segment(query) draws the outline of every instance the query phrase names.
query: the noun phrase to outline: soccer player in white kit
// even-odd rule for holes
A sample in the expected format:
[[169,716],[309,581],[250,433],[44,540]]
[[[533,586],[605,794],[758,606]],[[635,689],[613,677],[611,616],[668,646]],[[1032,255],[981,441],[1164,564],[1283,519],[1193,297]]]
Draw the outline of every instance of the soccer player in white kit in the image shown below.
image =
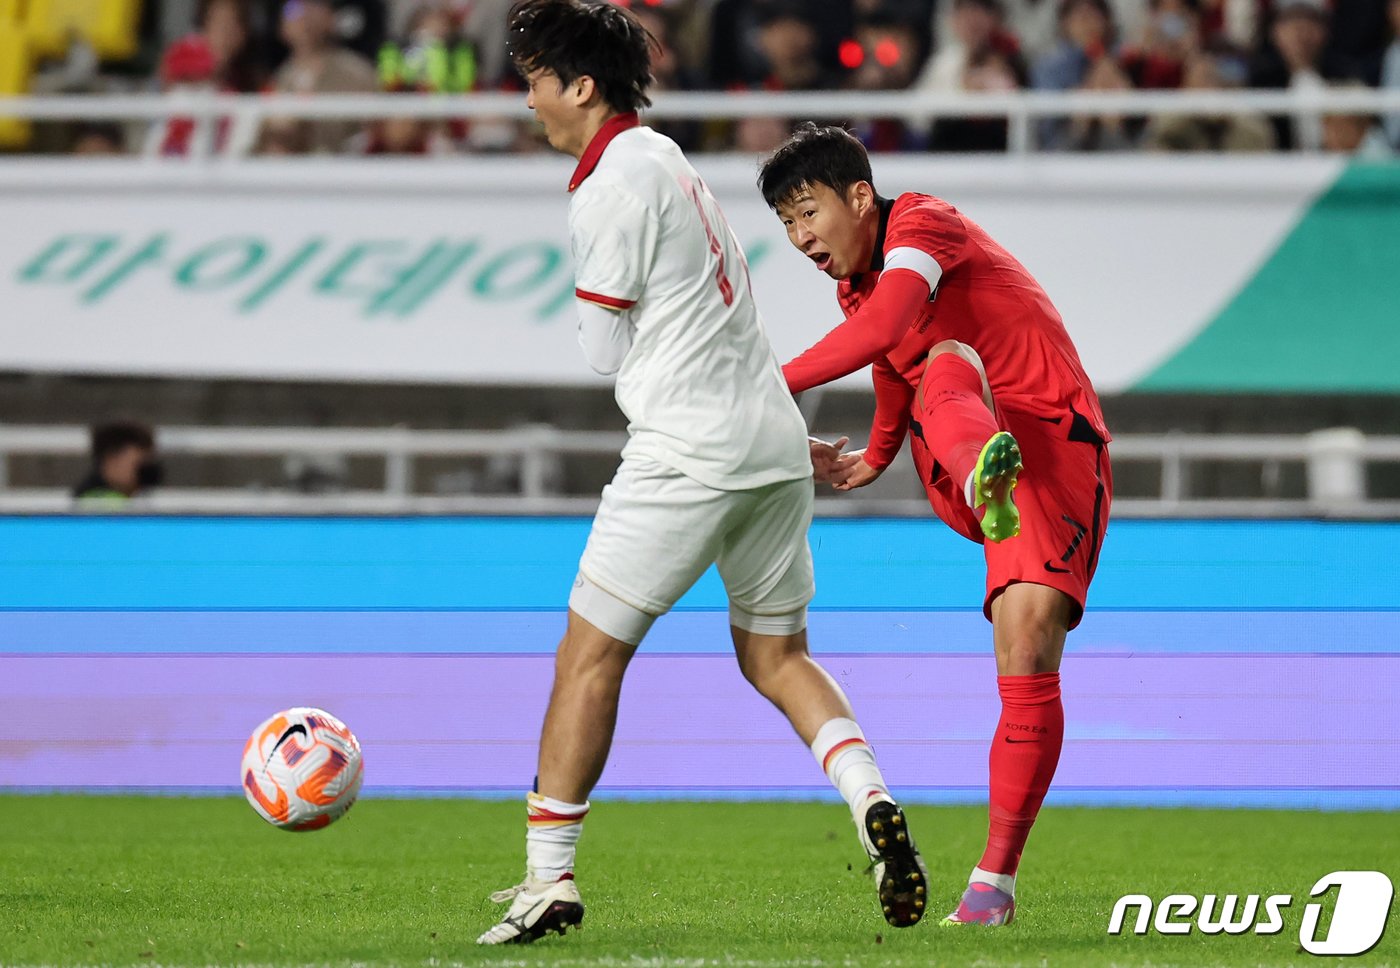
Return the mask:
[[640,124],[636,111],[649,103],[651,37],[619,6],[589,0],[520,0],[510,11],[509,40],[512,59],[529,85],[529,102],[553,147],[579,159],[570,183],[569,217],[581,345],[595,371],[617,375],[616,399],[629,421],[629,439],[614,479],[605,487],[569,601],[567,629],[558,648],[553,688],[542,731],[536,789],[527,796],[527,868],[525,882],[491,897],[511,904],[503,920],[477,938],[482,945],[527,941],[580,924],[585,910],[573,875],[576,845],[611,743],[624,671],[650,626],[715,562],[728,594],[731,630],[740,669],[753,686],[785,715],[849,805],[873,867],[883,912],[892,926],[911,926],[923,916],[927,876],[901,809],[894,803],[842,690],[807,653],[806,610],[815,590],[807,532],[812,513],[814,466],[803,420],[787,389],[751,295],[745,257],[714,198],[673,141]]

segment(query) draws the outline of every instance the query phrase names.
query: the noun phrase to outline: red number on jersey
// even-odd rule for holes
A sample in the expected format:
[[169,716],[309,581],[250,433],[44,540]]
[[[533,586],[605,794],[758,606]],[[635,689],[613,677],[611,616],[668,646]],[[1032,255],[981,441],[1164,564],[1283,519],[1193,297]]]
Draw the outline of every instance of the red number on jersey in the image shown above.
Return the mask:
[[717,258],[716,280],[722,297],[726,306],[732,305],[734,294],[733,287],[725,272],[725,260],[722,246],[712,227],[704,208],[699,190],[695,184],[687,178],[682,180],[682,185],[695,206],[707,236],[709,249]]

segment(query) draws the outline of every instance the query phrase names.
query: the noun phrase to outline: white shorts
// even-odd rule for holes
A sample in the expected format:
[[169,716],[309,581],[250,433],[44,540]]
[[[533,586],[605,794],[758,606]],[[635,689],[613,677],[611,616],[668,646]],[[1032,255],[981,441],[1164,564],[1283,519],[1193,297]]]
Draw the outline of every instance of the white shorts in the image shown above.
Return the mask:
[[605,489],[581,561],[569,607],[607,634],[636,645],[656,617],[668,611],[714,562],[728,592],[731,624],[762,634],[795,634],[806,627],[806,607],[814,595],[813,566],[807,538],[815,497],[810,479],[783,482],[749,490],[726,491],[709,488],[654,460],[627,458]]

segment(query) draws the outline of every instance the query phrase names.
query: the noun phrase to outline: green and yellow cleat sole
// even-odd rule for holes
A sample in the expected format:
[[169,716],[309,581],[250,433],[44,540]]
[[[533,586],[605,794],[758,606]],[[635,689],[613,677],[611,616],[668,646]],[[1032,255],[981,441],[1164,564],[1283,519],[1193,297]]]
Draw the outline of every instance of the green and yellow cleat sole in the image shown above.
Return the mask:
[[1014,437],[1008,432],[1000,431],[990,438],[981,450],[974,472],[974,509],[986,507],[980,523],[986,541],[1000,542],[1020,534],[1020,516],[1013,500],[1013,492],[1023,465],[1020,448]]

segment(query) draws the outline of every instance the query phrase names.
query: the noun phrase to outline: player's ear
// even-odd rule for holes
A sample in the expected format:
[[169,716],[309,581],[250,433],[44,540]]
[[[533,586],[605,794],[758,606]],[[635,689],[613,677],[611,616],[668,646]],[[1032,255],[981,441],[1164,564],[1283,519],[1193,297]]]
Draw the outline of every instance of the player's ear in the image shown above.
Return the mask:
[[589,75],[580,75],[569,86],[569,92],[577,106],[588,106],[598,94],[597,86],[593,78]]
[[853,183],[848,190],[848,202],[857,214],[863,217],[875,208],[875,193],[872,185],[864,180]]

